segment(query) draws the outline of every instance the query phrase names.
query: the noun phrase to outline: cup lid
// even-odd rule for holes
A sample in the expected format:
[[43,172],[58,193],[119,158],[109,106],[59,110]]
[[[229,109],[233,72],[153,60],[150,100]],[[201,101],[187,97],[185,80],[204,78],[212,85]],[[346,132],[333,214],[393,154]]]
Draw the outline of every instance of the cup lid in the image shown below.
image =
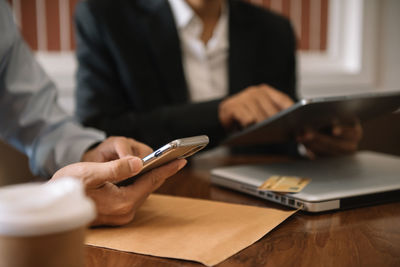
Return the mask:
[[71,230],[88,224],[95,218],[96,214],[95,206],[92,200],[85,195],[82,183],[78,179],[70,177],[65,177],[46,183],[32,183],[7,186],[0,188],[0,234],[12,236],[31,236],[49,234]]

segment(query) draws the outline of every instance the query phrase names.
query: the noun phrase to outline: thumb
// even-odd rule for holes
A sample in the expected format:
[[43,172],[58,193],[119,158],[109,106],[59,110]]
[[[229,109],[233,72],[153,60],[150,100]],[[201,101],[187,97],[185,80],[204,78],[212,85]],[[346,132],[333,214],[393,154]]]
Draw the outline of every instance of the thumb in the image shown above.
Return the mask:
[[86,188],[95,188],[99,187],[108,182],[113,183],[117,183],[128,178],[133,176],[139,173],[143,167],[142,160],[137,157],[129,156],[124,158],[102,163],[93,163],[87,168],[91,168],[85,172],[92,174],[84,177],[83,182]]
[[343,131],[342,127],[338,125],[334,125],[332,128],[332,133],[334,136],[338,136],[342,135]]

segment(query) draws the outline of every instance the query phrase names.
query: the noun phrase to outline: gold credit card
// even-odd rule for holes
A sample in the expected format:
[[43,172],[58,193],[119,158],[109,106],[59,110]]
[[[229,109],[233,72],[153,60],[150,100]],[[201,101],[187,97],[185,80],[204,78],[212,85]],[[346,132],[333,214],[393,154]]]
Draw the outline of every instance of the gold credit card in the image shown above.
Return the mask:
[[310,178],[306,178],[294,176],[287,176],[273,175],[268,178],[262,185],[257,188],[260,190],[262,190],[278,192],[285,192],[296,193],[301,191],[311,180]]

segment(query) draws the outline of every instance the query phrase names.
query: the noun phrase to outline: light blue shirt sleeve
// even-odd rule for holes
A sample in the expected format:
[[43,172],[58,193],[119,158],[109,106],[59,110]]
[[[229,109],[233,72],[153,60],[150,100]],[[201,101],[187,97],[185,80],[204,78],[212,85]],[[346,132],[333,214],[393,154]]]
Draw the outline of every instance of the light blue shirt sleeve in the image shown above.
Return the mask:
[[32,53],[23,40],[14,22],[10,8],[4,0],[0,0],[0,137],[28,156],[31,169],[34,174],[46,177],[50,176],[57,170],[62,167],[75,162],[79,162],[83,154],[90,145],[103,140],[105,136],[103,132],[92,129],[85,129],[76,122],[72,117],[67,115],[57,104],[57,91],[54,84],[34,58]]

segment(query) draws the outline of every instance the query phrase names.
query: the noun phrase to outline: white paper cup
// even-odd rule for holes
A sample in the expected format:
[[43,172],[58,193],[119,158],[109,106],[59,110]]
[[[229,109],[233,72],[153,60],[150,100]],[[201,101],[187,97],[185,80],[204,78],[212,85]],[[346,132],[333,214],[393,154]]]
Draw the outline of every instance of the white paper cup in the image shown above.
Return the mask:
[[0,189],[0,267],[24,266],[38,266],[43,267],[52,266],[63,267],[84,266],[84,237],[86,226],[96,217],[94,204],[85,194],[82,185],[79,180],[72,178],[63,178],[50,183],[42,184],[35,183],[7,186]]

